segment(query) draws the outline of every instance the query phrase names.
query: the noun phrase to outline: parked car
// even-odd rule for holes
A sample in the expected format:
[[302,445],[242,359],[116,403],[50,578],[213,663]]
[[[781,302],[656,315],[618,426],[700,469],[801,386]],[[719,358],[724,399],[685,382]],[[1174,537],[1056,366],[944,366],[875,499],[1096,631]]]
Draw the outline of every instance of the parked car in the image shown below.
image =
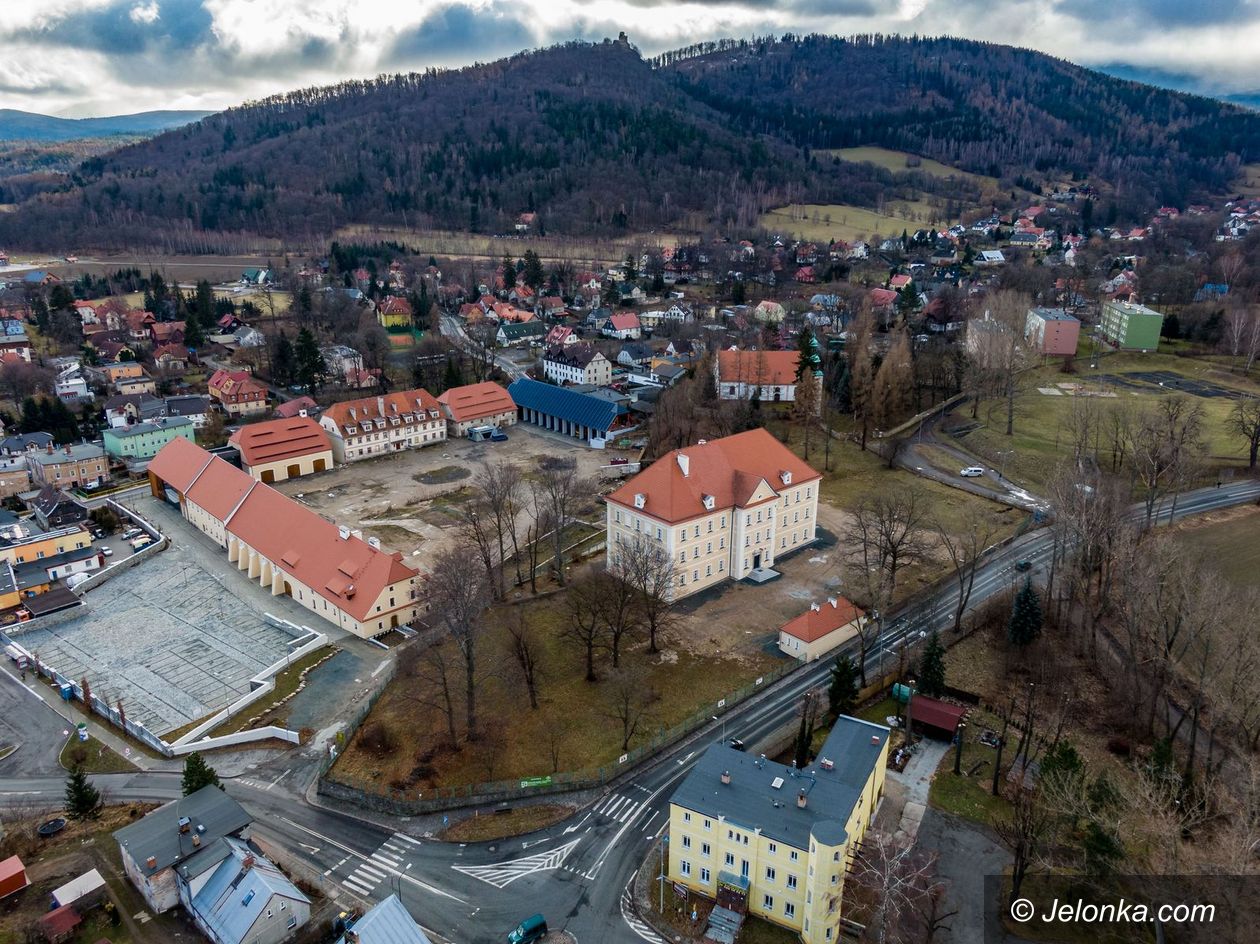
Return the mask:
[[1015,566],[1015,571],[1022,573],[1028,572],[1033,566],[1031,561],[1025,559],[1017,562]]
[[500,429],[496,428],[490,437],[490,441],[499,442],[508,441],[509,438],[507,434]]
[[746,746],[744,740],[733,737],[727,740],[728,746],[737,751],[746,751]]
[[113,556],[114,550],[110,547],[105,547],[101,549],[101,554],[105,557],[109,557]]
[[985,470],[981,467],[968,467],[961,470],[959,474],[963,477],[978,477],[983,476]]
[[546,920],[542,914],[535,914],[521,922],[507,937],[508,944],[530,944],[546,936],[548,932]]

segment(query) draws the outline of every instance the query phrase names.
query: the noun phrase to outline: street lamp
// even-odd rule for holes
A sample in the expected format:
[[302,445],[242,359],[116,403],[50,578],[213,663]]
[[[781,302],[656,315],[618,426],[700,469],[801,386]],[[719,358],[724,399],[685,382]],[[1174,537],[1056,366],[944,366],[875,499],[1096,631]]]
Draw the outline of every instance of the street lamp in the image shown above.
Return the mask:
[[396,883],[399,899],[402,899],[401,884],[402,880],[406,873],[412,867],[412,863],[409,862],[404,865],[402,871],[396,873]]
[[711,718],[714,722],[719,722],[720,719],[721,727],[721,738],[722,742],[725,742],[725,718],[720,718],[714,714]]
[[961,775],[961,758],[963,747],[964,732],[966,727],[965,722],[959,722],[955,735],[956,741],[956,750],[954,768],[954,775]]
[[1004,479],[1004,470],[1007,457],[1013,455],[1014,450],[1003,450],[996,453],[1000,459],[998,473],[1000,481]]

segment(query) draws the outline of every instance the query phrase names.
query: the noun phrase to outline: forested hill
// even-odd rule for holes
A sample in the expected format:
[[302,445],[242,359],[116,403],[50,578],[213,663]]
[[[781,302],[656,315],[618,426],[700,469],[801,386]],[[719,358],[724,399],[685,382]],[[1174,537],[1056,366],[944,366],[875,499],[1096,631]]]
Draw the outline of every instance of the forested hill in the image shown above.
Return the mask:
[[509,229],[519,213],[535,210],[547,232],[611,233],[659,228],[697,213],[717,223],[751,225],[764,208],[796,200],[872,205],[893,178],[873,166],[835,162],[816,151],[853,144],[883,144],[1006,178],[1035,171],[1111,183],[1136,209],[1226,187],[1241,162],[1260,152],[1260,116],[1228,105],[1118,80],[1031,52],[959,40],[808,38],[709,45],[645,61],[626,43],[569,44],[460,70],[406,75],[305,90],[235,108],[84,163],[76,174],[46,184],[0,220],[0,243],[44,248],[129,245],[194,250],[212,248],[236,232],[319,240],[344,223],[381,223],[494,232]]
[[0,141],[27,141],[62,142],[117,135],[133,136],[148,135],[190,123],[211,113],[207,111],[154,111],[108,117],[72,119],[45,115],[10,109],[0,109]]

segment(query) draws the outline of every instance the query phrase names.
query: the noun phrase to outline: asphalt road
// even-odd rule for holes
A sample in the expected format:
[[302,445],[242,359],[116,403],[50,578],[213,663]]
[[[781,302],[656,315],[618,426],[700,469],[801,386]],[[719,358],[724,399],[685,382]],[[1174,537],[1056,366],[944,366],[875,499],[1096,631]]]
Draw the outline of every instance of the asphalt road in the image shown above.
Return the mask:
[[[671,791],[706,746],[737,735],[756,751],[792,720],[801,693],[824,682],[831,661],[823,659],[778,682],[757,697],[727,711],[718,722],[623,778],[606,794],[565,822],[526,836],[498,842],[463,845],[432,841],[406,833],[413,825],[400,820],[396,831],[302,802],[312,769],[272,771],[230,781],[226,789],[254,815],[256,832],[344,889],[339,901],[372,903],[398,891],[418,921],[438,936],[472,944],[498,944],[521,917],[541,911],[553,928],[566,928],[581,942],[632,944],[638,940],[664,944],[625,907],[625,891],[652,840],[665,828]],[[978,571],[971,603],[973,607],[1021,579],[1014,566],[1024,559],[1041,569],[1053,551],[1051,535],[1037,530],[996,551]],[[893,658],[905,640],[951,625],[956,588],[947,585],[932,597],[890,615],[872,659]],[[61,776],[28,776],[0,764],[0,803],[58,802],[65,785]],[[114,797],[163,800],[178,795],[178,774],[144,773],[93,778]],[[1176,518],[1260,499],[1260,482],[1247,481],[1180,495],[1176,503]],[[52,709],[22,703],[21,717]],[[1,693],[18,686],[0,677]],[[1171,518],[1169,506],[1160,510],[1160,521]]]

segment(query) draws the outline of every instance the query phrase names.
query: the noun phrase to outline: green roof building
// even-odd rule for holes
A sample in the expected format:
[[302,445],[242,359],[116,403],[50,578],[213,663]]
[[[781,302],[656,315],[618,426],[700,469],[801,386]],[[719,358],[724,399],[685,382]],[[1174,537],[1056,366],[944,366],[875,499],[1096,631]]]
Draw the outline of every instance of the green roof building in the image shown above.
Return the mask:
[[1163,315],[1145,306],[1133,302],[1110,300],[1103,305],[1099,326],[1104,337],[1120,350],[1149,351],[1157,350],[1162,329]]
[[121,459],[150,459],[168,443],[178,436],[195,443],[195,427],[192,421],[183,417],[163,417],[148,422],[104,430],[103,444],[106,451],[110,456]]

